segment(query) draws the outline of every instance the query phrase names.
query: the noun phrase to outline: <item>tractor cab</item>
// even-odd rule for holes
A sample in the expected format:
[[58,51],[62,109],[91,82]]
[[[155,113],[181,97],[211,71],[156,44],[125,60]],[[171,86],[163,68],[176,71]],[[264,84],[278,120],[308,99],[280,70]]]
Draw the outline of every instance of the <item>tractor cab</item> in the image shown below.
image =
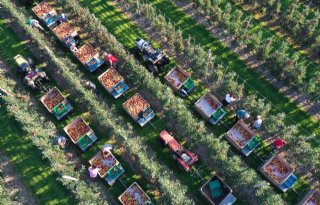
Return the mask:
[[14,57],[14,59],[16,62],[18,66],[18,71],[21,73],[27,73],[31,72],[33,67],[34,67],[34,64],[31,58],[28,59],[28,60],[23,57],[24,56],[18,55]]
[[147,64],[148,68],[150,72],[154,73],[158,73],[158,69],[168,64],[169,64],[169,60],[166,56],[162,50],[158,49],[154,49],[150,43],[141,38],[137,38],[135,41],[136,47],[137,47],[137,51],[139,50],[142,54],[143,61],[148,63]]
[[32,89],[45,90],[44,84],[50,81],[45,72],[39,69],[32,69],[35,68],[33,60],[31,58],[25,59],[23,56],[19,55],[18,55],[14,57],[14,58],[18,66],[19,73],[20,72],[25,74],[24,79],[25,84]]

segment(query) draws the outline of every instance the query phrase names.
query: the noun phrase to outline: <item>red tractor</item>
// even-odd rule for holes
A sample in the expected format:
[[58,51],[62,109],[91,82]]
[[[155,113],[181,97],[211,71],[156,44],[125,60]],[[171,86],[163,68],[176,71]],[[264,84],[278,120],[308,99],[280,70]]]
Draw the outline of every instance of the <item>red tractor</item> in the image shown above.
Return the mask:
[[168,146],[171,152],[173,152],[173,158],[178,161],[178,166],[187,172],[190,170],[190,166],[194,164],[197,160],[198,162],[198,156],[194,153],[190,151],[185,148],[175,140],[175,138],[165,130],[164,130],[160,133],[160,137],[161,141],[163,144]]

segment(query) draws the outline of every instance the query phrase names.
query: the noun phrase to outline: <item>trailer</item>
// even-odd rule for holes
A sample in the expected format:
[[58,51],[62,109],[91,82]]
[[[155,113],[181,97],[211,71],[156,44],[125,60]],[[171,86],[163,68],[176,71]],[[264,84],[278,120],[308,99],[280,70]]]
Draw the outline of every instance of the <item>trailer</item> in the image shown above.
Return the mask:
[[283,192],[284,192],[291,188],[297,180],[297,178],[293,173],[294,171],[292,167],[284,160],[278,155],[277,154],[275,155],[270,157],[270,159],[268,160],[259,167],[259,171],[271,182]]
[[124,103],[123,102],[123,106],[127,113],[137,122],[138,122],[141,127],[142,127],[150,121],[155,117],[155,114],[151,108],[150,105],[140,94],[137,93],[129,99]]
[[103,85],[102,86],[108,91],[108,93],[115,97],[116,99],[118,98],[126,92],[129,88],[125,82],[123,77],[113,68],[112,67],[110,68],[98,77],[99,82]]
[[94,132],[89,126],[81,117],[78,117],[65,127],[64,128],[65,133],[67,134],[73,143],[78,145],[82,151],[84,151],[94,143],[97,139],[97,138]]
[[124,205],[152,205],[152,201],[151,203],[149,196],[143,191],[143,189],[135,182],[129,186],[130,187],[126,189],[124,193],[121,194],[118,198],[121,204]]
[[215,175],[207,181],[200,189],[201,194],[213,205],[231,205],[238,199],[232,194],[232,190],[219,176]]
[[89,163],[98,167],[101,168],[98,174],[100,177],[105,179],[110,186],[112,186],[121,175],[124,174],[125,171],[119,162],[111,152],[110,150],[107,154],[102,153],[102,151],[99,151],[94,157],[89,160]]
[[320,191],[318,190],[310,190],[300,201],[297,205],[320,205]]
[[193,80],[190,76],[190,74],[183,70],[179,67],[173,69],[168,73],[166,74],[165,79],[166,81],[173,90],[182,97],[186,97],[190,95],[190,93],[194,90],[195,86],[195,82]]
[[222,108],[222,103],[213,95],[209,92],[208,92],[199,99],[194,105],[196,110],[202,117],[203,118],[208,121],[212,124],[215,125],[225,116],[227,112]]
[[257,146],[261,143],[261,139],[257,136],[254,133],[244,122],[240,120],[227,132],[225,136],[228,141],[238,150],[243,154],[246,156],[249,156]]
[[62,23],[53,29],[52,31],[55,35],[60,41],[61,43],[69,49],[71,45],[71,43],[73,43],[77,46],[79,46],[81,42],[81,39],[78,33],[68,22],[63,22],[65,23]]
[[73,110],[73,108],[71,104],[61,93],[56,87],[55,87],[51,89],[40,98],[40,100],[42,103],[50,113],[54,114],[57,119],[60,120]]
[[100,60],[99,54],[90,44],[86,44],[81,47],[74,53],[77,58],[90,72],[94,72],[96,70],[102,65],[104,64],[104,62],[101,58]]
[[52,6],[46,2],[41,2],[41,3],[32,8],[32,10],[37,17],[43,22],[44,22],[47,27],[51,29],[53,28],[60,23],[59,17],[57,14],[57,13],[54,8],[50,7]]

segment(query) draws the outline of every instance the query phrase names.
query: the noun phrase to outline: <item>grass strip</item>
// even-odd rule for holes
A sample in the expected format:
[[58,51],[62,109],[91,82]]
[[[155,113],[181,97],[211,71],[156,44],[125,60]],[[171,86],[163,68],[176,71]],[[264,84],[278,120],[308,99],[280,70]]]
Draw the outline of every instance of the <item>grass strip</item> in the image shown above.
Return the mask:
[[[184,193],[186,189],[180,185],[171,172],[154,159],[156,158],[152,154],[146,155],[144,145],[136,139],[129,139],[128,135],[131,136],[130,129],[125,130],[126,125],[116,125],[116,121],[122,122],[122,120],[117,120],[117,117],[113,116],[110,108],[105,107],[104,103],[96,103],[102,101],[96,98],[96,97],[92,92],[88,92],[83,86],[82,88],[79,77],[81,76],[76,65],[68,61],[68,67],[63,63],[67,60],[56,57],[57,52],[50,49],[53,46],[43,46],[48,44],[41,41],[44,37],[38,34],[38,36],[34,35],[32,31],[27,34],[29,34],[37,39],[41,49],[50,56],[54,64],[61,69],[63,75],[71,85],[67,85],[70,87],[76,87],[79,89],[71,91],[74,91],[70,94],[77,97],[85,105],[87,105],[95,116],[95,121],[104,131],[108,130],[109,133],[111,129],[119,140],[120,138],[122,142],[125,140],[126,147],[130,149],[138,158],[139,165],[144,168],[143,172],[150,176],[155,177],[159,182],[161,187],[165,190],[170,187],[170,190],[176,190],[174,191],[164,193],[167,203],[172,200],[171,204],[193,204]],[[90,152],[86,152],[85,156],[89,157]],[[91,158],[93,153],[97,151],[91,150]],[[29,31],[30,27],[25,29]],[[109,109],[109,113],[105,111]]]

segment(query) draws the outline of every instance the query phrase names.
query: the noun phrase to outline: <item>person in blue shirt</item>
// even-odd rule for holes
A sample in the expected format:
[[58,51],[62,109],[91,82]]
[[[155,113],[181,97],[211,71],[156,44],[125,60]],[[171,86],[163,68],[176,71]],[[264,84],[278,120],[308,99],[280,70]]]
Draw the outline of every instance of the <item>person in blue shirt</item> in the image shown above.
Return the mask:
[[67,22],[68,20],[67,16],[65,15],[67,14],[62,13],[60,17],[60,21],[63,22]]
[[243,109],[240,109],[236,111],[236,122],[241,119],[242,120],[247,119],[251,116],[250,115],[247,111]]

